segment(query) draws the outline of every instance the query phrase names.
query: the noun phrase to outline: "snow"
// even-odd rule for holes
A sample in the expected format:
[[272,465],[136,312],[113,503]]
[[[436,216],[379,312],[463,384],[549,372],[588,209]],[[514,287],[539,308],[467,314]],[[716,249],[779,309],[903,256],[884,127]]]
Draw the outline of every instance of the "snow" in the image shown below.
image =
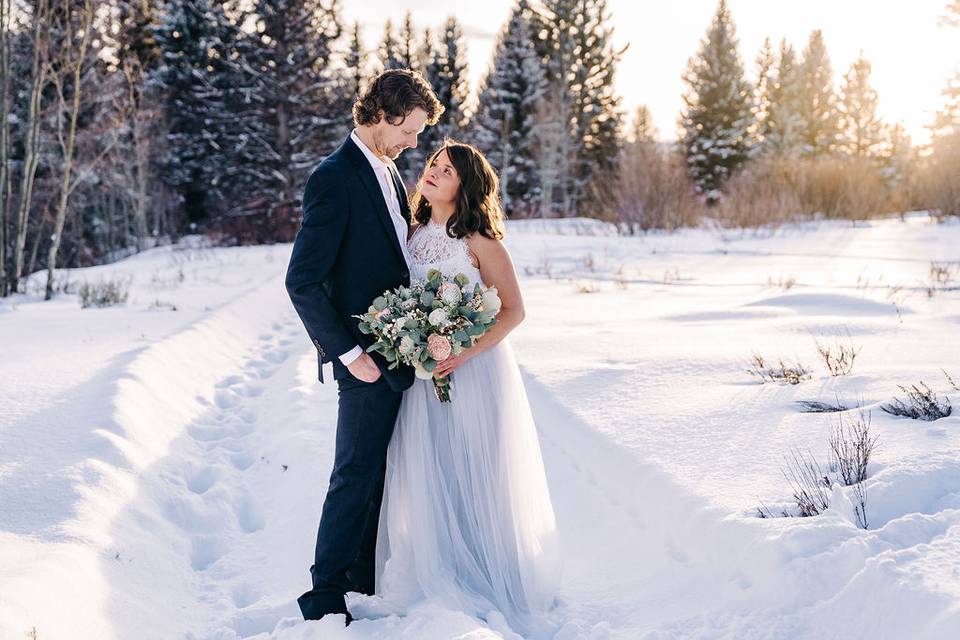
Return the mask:
[[[716,638],[946,638],[960,635],[960,393],[950,387],[940,369],[960,380],[959,224],[935,224],[922,214],[867,222],[817,222],[749,232],[696,229],[620,238],[601,223],[560,221],[510,222],[507,241],[522,283],[528,317],[512,336],[538,426],[566,560],[555,639]],[[360,618],[346,629],[340,616],[304,624],[294,599],[307,588],[317,522],[333,455],[336,387],[316,382],[316,356],[281,286],[290,245],[210,249],[195,240],[182,246],[156,248],[114,264],[69,272],[70,282],[130,279],[130,299],[118,308],[81,309],[75,293],[42,302],[43,274],[34,275],[29,292],[0,302],[0,636],[18,638],[35,627],[39,638],[237,639],[517,638],[495,612],[482,621],[428,602],[402,617],[383,615],[375,598],[350,594],[349,607]],[[761,500],[775,512],[790,507],[790,489],[779,470],[793,445],[826,462],[833,415],[798,413],[795,401],[839,399],[869,408],[879,442],[866,479],[868,530],[857,528],[850,488],[834,487],[831,509],[813,518],[756,518]],[[921,379],[955,405],[954,415],[929,423],[890,416],[878,407]],[[745,371],[752,353],[805,363],[814,377],[795,386],[761,385]],[[830,378],[815,352],[815,340],[849,337],[862,349],[849,376]],[[930,262],[952,265],[955,283],[928,296]]]

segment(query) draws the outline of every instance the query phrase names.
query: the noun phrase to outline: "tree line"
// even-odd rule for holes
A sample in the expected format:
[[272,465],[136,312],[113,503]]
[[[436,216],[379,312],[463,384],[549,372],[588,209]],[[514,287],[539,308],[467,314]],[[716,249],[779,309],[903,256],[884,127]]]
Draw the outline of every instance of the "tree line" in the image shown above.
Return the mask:
[[[386,68],[411,68],[425,76],[447,108],[442,119],[397,161],[404,179],[413,186],[427,154],[448,136],[476,143],[499,172],[504,209],[510,217],[592,216],[619,222],[627,231],[695,224],[708,215],[730,224],[757,224],[817,213],[850,217],[920,206],[958,214],[957,172],[960,79],[949,84],[929,148],[915,149],[901,127],[880,122],[868,60],[855,61],[836,92],[826,46],[818,31],[799,52],[789,42],[765,43],[750,79],[741,59],[732,16],[723,0],[685,74],[686,90],[677,143],[660,142],[645,107],[637,110],[629,127],[613,82],[623,50],[614,48],[612,23],[606,0],[516,0],[500,32],[489,67],[478,87],[469,87],[464,29],[453,15],[435,29],[417,29],[410,14],[386,22],[380,43],[364,43],[360,24],[345,24],[333,0],[0,0],[0,295],[22,290],[24,275],[46,268],[46,297],[57,291],[53,268],[83,266],[114,260],[186,233],[205,233],[220,244],[290,241],[298,227],[301,190],[311,170],[339,145],[351,128],[351,103],[371,76]],[[945,21],[960,19],[960,0],[948,5]]]
[[[878,95],[871,83],[871,65],[861,52],[837,84],[822,31],[814,30],[801,51],[786,39],[775,45],[767,38],[755,60],[754,72],[749,74],[740,55],[736,28],[726,0],[721,0],[710,24],[683,76],[685,87],[677,144],[658,144],[644,106],[635,113],[632,134],[622,156],[619,207],[616,218],[632,229],[682,226],[710,216],[724,224],[757,225],[815,215],[831,218],[854,218],[928,208],[937,217],[960,215],[960,193],[955,176],[960,175],[960,72],[949,81],[943,92],[945,103],[931,128],[931,144],[915,147],[901,124],[884,123],[878,115]],[[960,0],[954,0],[945,8],[944,25],[960,26]]]

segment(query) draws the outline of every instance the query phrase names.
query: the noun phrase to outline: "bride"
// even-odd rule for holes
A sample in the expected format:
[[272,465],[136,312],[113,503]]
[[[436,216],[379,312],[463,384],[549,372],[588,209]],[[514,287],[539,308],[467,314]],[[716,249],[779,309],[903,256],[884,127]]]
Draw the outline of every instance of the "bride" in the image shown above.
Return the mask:
[[487,620],[497,610],[515,631],[530,637],[550,632],[548,614],[555,601],[561,566],[558,537],[535,426],[515,357],[506,337],[525,317],[521,294],[510,256],[501,241],[503,230],[496,174],[481,153],[471,145],[448,140],[428,161],[412,205],[417,224],[408,242],[412,278],[424,278],[431,268],[451,277],[462,272],[473,283],[497,287],[502,303],[496,324],[472,347],[437,364],[434,374],[451,377],[451,403],[438,401],[431,380],[418,379],[404,394],[388,452],[385,484],[376,551],[376,593],[390,609],[401,612],[424,599]]

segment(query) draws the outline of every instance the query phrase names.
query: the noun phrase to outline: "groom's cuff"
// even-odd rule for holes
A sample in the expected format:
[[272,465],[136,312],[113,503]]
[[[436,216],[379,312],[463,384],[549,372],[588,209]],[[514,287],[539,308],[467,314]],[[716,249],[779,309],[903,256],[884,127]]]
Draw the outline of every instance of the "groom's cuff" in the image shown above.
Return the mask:
[[348,366],[360,356],[363,352],[362,348],[358,345],[352,349],[339,357],[339,359],[344,366]]

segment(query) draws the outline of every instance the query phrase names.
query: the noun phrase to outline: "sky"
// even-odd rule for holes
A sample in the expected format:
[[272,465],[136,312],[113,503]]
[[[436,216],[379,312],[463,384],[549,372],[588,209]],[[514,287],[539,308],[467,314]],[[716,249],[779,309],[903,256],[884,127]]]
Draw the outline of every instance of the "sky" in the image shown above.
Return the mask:
[[[802,51],[812,29],[822,29],[831,60],[836,87],[861,50],[873,69],[872,82],[878,93],[880,118],[889,123],[901,122],[918,145],[929,141],[928,125],[944,102],[941,93],[948,77],[960,69],[960,29],[937,24],[948,0],[812,0],[783,2],[779,0],[728,0],[740,42],[740,54],[752,80],[756,58],[766,36],[775,44],[785,37]],[[717,0],[677,0],[670,2],[643,0],[608,0],[616,46],[629,45],[617,70],[616,82],[624,110],[630,114],[642,103],[650,109],[661,139],[674,139],[684,85],[681,78],[689,58],[694,55],[716,9]],[[432,0],[342,0],[342,16],[349,22],[360,20],[367,49],[375,50],[382,36],[384,23],[388,18],[399,24],[408,9],[418,29],[438,29],[449,15],[455,15],[464,27],[467,42],[470,82],[474,90],[490,64],[497,37],[514,4],[514,0],[492,0],[439,3]]]

